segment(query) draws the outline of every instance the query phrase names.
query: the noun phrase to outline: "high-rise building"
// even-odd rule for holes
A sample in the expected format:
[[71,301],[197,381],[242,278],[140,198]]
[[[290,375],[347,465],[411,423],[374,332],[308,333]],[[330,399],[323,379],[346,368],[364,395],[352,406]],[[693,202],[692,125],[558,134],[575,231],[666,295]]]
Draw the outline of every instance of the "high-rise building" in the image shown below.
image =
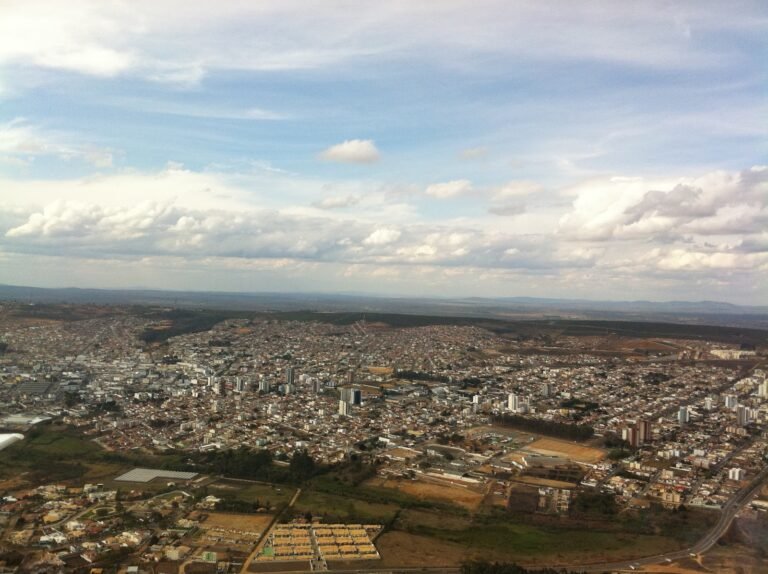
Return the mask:
[[543,382],[540,389],[542,397],[550,397],[553,393],[553,386],[552,384],[548,382]]
[[516,412],[520,410],[520,398],[517,394],[511,393],[508,395],[507,408],[511,411]]
[[743,405],[739,405],[736,409],[737,424],[742,427],[747,425],[750,421],[750,409]]
[[312,391],[315,393],[321,393],[323,389],[323,384],[321,379],[317,378],[313,378],[311,379]]
[[680,406],[678,413],[678,421],[681,425],[689,423],[690,417],[689,412],[687,406]]
[[758,385],[758,393],[757,391],[758,396],[763,397],[768,397],[768,378]]
[[348,416],[350,412],[350,404],[346,401],[340,398],[339,403],[338,410],[338,414],[344,416]]
[[738,405],[738,397],[735,395],[726,395],[725,398],[725,407],[731,409],[735,409]]
[[259,382],[259,391],[263,393],[269,393],[271,389],[271,387],[269,379],[265,378],[261,378]]
[[653,439],[652,430],[652,423],[647,420],[640,420],[637,425],[638,436],[638,440],[640,444],[651,443]]
[[704,407],[707,411],[711,411],[713,409],[714,405],[714,401],[713,397],[709,396],[705,398],[705,402]]
[[626,441],[630,446],[635,447],[639,446],[639,434],[637,429],[632,427],[627,427],[622,429],[622,440]]
[[340,390],[340,399],[346,402],[351,405],[362,405],[362,394],[360,389],[353,388],[349,387],[345,387]]
[[245,391],[245,381],[244,379],[240,377],[236,377],[235,386],[236,392],[241,393]]
[[288,385],[293,385],[295,381],[295,371],[293,367],[287,367],[286,371],[286,375],[285,384]]

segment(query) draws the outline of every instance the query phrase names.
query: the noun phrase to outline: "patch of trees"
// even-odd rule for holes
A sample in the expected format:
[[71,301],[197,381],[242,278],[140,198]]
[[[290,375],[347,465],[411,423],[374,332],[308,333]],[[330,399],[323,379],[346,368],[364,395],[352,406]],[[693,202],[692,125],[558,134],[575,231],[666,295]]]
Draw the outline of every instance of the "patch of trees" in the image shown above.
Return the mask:
[[492,416],[492,422],[499,425],[511,427],[521,430],[572,440],[586,440],[590,438],[594,435],[594,429],[590,425],[559,422],[535,418],[531,418],[515,414],[504,414]]
[[513,563],[508,563],[490,562],[483,560],[475,560],[462,563],[460,570],[462,574],[580,574],[576,571],[572,571],[565,569],[546,568],[540,569],[528,569]]
[[629,443],[614,433],[606,433],[603,438],[603,443],[606,448],[618,448],[625,449],[630,447]]
[[458,444],[464,441],[465,437],[462,435],[455,432],[451,434],[443,433],[439,434],[436,438],[436,443],[443,445],[454,444]]
[[571,408],[579,410],[586,412],[590,411],[595,410],[599,407],[599,404],[594,402],[588,401],[584,401],[577,399],[573,398],[567,400],[561,401],[560,406],[564,408]]
[[613,494],[594,491],[582,491],[577,494],[572,503],[571,507],[573,511],[578,514],[592,514],[615,515],[618,510],[615,498]]
[[224,475],[229,477],[272,482],[295,483],[301,483],[318,474],[321,470],[309,454],[305,451],[296,451],[290,459],[287,467],[274,465],[272,454],[267,450],[253,450],[246,447],[231,450],[210,451],[193,455],[194,467],[198,472]]

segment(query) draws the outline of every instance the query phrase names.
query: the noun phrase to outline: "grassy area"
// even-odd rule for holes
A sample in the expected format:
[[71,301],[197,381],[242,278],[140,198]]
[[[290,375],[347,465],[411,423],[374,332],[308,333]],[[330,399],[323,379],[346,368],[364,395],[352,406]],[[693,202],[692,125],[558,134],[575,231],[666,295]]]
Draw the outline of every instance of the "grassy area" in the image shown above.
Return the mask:
[[36,429],[27,435],[26,440],[13,446],[37,453],[55,457],[57,459],[83,458],[103,450],[97,444],[65,428],[52,426]]
[[437,525],[432,518],[428,524],[411,516],[397,522],[397,528],[401,528],[410,534],[460,545],[471,555],[476,554],[499,560],[546,558],[550,560],[554,557],[565,559],[581,556],[601,556],[607,559],[631,556],[637,556],[676,549],[680,546],[671,538],[660,536],[593,530],[581,528],[549,528],[528,524],[497,521],[474,523],[465,528],[456,529],[457,524]]
[[293,487],[272,484],[268,483],[259,483],[244,481],[225,479],[221,479],[207,486],[209,494],[219,497],[234,498],[246,502],[254,503],[258,501],[261,505],[268,506],[280,506],[288,503],[295,492],[295,488]]
[[308,491],[301,494],[294,507],[295,513],[304,514],[309,512],[316,516],[324,516],[327,522],[337,520],[343,522],[362,522],[385,523],[393,519],[400,507],[394,503],[386,503],[370,502],[346,496],[342,496],[314,491]]

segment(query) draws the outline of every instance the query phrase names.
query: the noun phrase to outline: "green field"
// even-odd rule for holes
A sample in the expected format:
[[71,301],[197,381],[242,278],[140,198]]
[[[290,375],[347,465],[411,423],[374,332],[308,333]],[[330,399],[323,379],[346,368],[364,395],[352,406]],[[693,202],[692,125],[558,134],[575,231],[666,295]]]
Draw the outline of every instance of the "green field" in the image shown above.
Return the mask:
[[208,493],[217,497],[234,498],[241,501],[253,503],[259,501],[262,505],[275,506],[281,506],[289,502],[295,491],[294,487],[266,483],[245,481],[228,479],[221,479],[207,486]]
[[313,491],[308,491],[301,494],[294,507],[295,512],[302,514],[309,512],[314,516],[320,516],[325,517],[326,521],[385,523],[393,519],[400,507],[395,503],[388,503],[370,502],[346,496],[337,495]]

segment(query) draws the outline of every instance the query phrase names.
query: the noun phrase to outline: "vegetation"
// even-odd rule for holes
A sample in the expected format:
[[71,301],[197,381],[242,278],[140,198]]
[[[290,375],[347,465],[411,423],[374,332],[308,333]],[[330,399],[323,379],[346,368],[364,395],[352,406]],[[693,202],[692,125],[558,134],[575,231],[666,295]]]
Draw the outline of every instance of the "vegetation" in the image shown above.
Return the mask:
[[570,440],[587,440],[594,435],[594,429],[589,425],[559,422],[545,420],[527,417],[515,414],[504,414],[492,416],[492,422],[499,425],[506,426],[522,430]]
[[470,561],[462,563],[461,568],[461,574],[578,574],[578,572],[564,569],[556,569],[548,568],[531,570],[518,565],[514,563],[502,563],[483,561]]

